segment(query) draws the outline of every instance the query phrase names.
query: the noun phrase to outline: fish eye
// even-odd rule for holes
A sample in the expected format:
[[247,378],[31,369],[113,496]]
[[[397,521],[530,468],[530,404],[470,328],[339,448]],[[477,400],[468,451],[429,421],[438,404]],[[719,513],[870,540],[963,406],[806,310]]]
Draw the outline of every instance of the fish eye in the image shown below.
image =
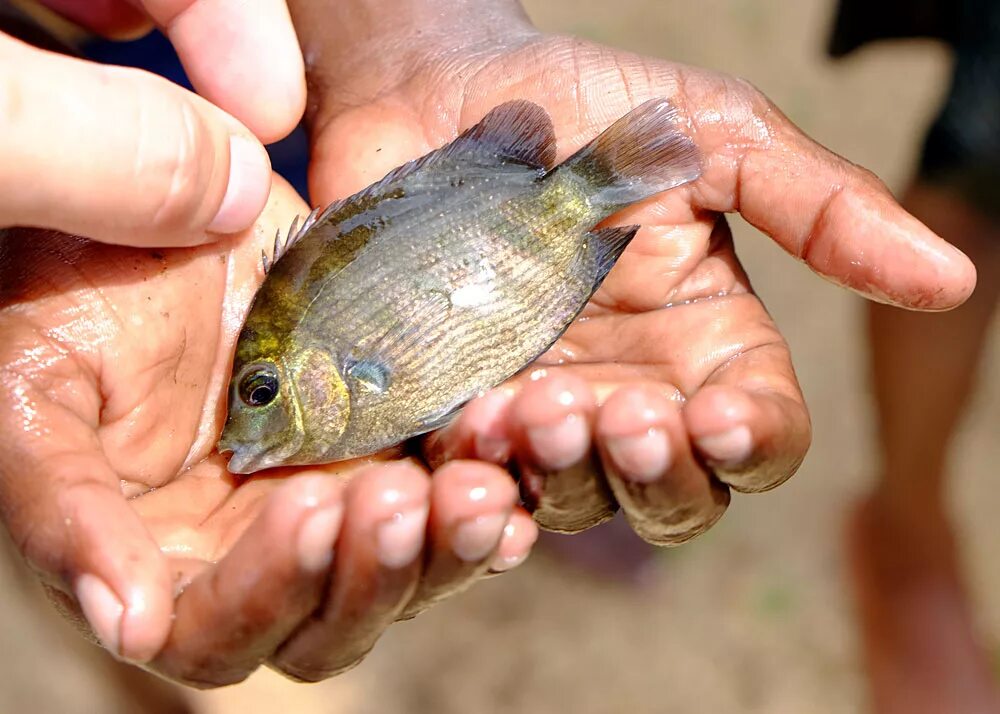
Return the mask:
[[266,367],[260,367],[246,375],[239,384],[239,394],[242,401],[249,406],[257,407],[266,405],[273,401],[277,395],[279,386],[276,374],[270,369]]

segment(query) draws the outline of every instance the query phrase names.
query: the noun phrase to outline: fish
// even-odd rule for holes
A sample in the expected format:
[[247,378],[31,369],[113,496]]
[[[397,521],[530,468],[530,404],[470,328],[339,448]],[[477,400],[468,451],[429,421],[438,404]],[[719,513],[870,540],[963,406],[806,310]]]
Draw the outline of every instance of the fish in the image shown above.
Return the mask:
[[500,104],[452,142],[398,168],[359,193],[310,214],[301,226],[294,222],[284,241],[276,237],[273,256],[261,255],[266,276],[251,305],[236,344],[226,419],[217,449],[231,453],[227,470],[241,475],[276,466],[328,463],[377,453],[445,425],[466,402],[523,370],[552,346],[584,308],[640,227],[594,227],[625,207],[694,180],[701,176],[701,156],[694,142],[682,131],[678,113],[667,99],[653,99],[633,109],[557,167],[554,128],[545,109],[522,99]]

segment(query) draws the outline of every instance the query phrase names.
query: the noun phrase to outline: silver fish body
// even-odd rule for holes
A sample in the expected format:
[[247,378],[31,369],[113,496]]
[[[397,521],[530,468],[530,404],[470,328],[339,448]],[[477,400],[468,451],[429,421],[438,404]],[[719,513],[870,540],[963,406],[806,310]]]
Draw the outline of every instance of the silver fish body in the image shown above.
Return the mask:
[[696,178],[700,172],[698,154],[691,141],[677,130],[671,105],[660,99],[637,108],[560,166],[551,169],[555,139],[548,116],[537,106],[523,101],[502,105],[449,145],[397,170],[370,188],[325,210],[287,240],[253,304],[237,346],[228,420],[220,448],[234,451],[229,470],[247,472],[274,465],[321,463],[369,454],[439,426],[467,400],[513,375],[548,349],[580,312],[637,230],[637,226],[592,231],[595,224],[624,206]]

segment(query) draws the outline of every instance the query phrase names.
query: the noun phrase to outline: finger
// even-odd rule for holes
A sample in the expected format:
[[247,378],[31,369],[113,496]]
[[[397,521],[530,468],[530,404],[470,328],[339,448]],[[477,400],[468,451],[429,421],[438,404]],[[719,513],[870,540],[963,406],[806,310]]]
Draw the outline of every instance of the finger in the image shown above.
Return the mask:
[[723,515],[730,500],[728,488],[714,479],[693,454],[678,402],[669,399],[669,393],[662,386],[632,385],[617,389],[602,406],[597,417],[596,434],[608,481],[630,524],[641,537],[651,543],[665,545],[682,543],[705,531]]
[[42,4],[71,21],[89,30],[102,36],[121,40],[138,37],[149,31],[153,27],[149,17],[134,5],[126,0],[91,0],[85,4],[75,0],[42,0]]
[[37,421],[59,427],[59,449],[48,448],[29,439],[19,443],[5,443],[3,463],[0,467],[0,513],[13,539],[31,567],[37,572],[70,617],[112,654],[136,662],[146,662],[158,652],[168,636],[172,611],[172,590],[167,562],[157,545],[119,490],[119,481],[91,439],[78,439],[83,429],[60,418],[48,419],[43,408]]
[[517,567],[526,560],[539,535],[538,527],[529,514],[523,508],[516,508],[512,514],[506,526],[499,546],[488,571],[490,575],[500,574]]
[[488,570],[500,544],[518,498],[517,488],[509,474],[496,466],[470,461],[452,461],[433,473],[431,508],[428,531],[429,556],[418,588],[400,617],[410,618],[440,601],[469,587]]
[[123,497],[120,479],[105,457],[97,431],[102,411],[99,368],[79,355],[67,351],[64,342],[52,332],[35,326],[28,312],[14,308],[0,315],[0,401],[7,406],[0,411],[0,517],[28,562],[53,591],[62,607],[115,655],[142,663],[153,657],[167,639],[174,602],[168,563],[132,505]]
[[703,388],[693,394],[684,410],[684,419],[697,451],[719,478],[737,490],[747,492],[763,491],[777,486],[793,475],[803,460],[810,444],[811,430],[808,413],[791,371],[787,349],[777,345],[763,347],[745,354],[713,375]]
[[[522,78],[543,90],[543,101],[555,118],[566,116],[574,119],[557,128],[561,152],[573,151],[615,120],[648,99],[665,96],[678,105],[691,136],[702,152],[703,173],[699,181],[644,204],[651,220],[632,215],[626,221],[647,225],[662,220],[665,207],[674,224],[684,215],[679,197],[687,196],[695,209],[737,212],[823,276],[871,298],[909,308],[933,310],[948,309],[964,302],[975,286],[975,269],[970,261],[901,208],[884,185],[868,171],[837,156],[806,136],[754,87],[729,75],[621,53],[587,44],[551,42],[551,55],[512,73],[511,83]],[[581,104],[576,95],[552,91],[553,73],[543,73],[547,62],[564,61],[569,54],[578,74],[582,96],[600,91],[600,100]],[[486,97],[497,97],[494,86],[465,94],[467,108]],[[616,87],[606,69],[613,66],[622,81]]]
[[113,243],[165,246],[189,245],[212,240],[212,234],[236,232],[252,225],[266,203],[271,181],[270,164],[263,147],[237,122],[202,99],[161,78],[136,70],[98,65],[37,50],[0,35],[0,108],[6,120],[0,140],[0,226],[29,225],[56,229]]
[[564,374],[554,373],[526,382],[512,403],[510,431],[513,435],[514,464],[518,475],[522,499],[536,521],[545,529],[571,533],[584,530],[612,517],[617,507],[613,496],[591,457],[591,427],[596,408],[593,393],[584,380]]
[[289,639],[271,660],[271,665],[289,676],[306,681],[319,681],[353,667],[369,652],[381,634],[397,617],[414,592],[419,577],[429,506],[430,482],[425,472],[413,463],[404,461],[364,468],[349,484],[345,502],[345,519],[336,545],[332,579],[323,609]]
[[152,665],[152,669],[189,685],[214,688],[244,680],[318,607],[333,555],[333,547],[343,519],[342,485],[336,478],[324,475],[303,475],[291,479],[270,496],[261,513],[223,559],[194,580],[177,600],[175,620],[168,643]]
[[257,0],[249,3],[242,0],[141,0],[141,4],[170,38],[193,85],[199,93],[240,120],[265,143],[277,142],[296,126],[304,112],[306,93],[303,59],[286,4],[283,0]]
[[[681,99],[693,121],[694,137],[707,157],[702,180],[693,188],[695,203],[702,208],[723,211],[738,210],[744,218],[821,275],[873,299],[909,308],[932,310],[949,309],[967,300],[975,285],[975,268],[965,255],[934,234],[900,206],[882,182],[866,170],[833,154],[804,134],[763,95],[747,83],[696,70],[683,70],[680,84],[684,89]],[[726,107],[724,114],[705,112],[709,108]]]
[[424,442],[424,457],[434,469],[447,461],[457,459],[474,459],[500,465],[506,465],[512,455],[512,444],[510,431],[511,409],[516,391],[508,387],[501,387],[492,390],[466,404],[451,424],[430,434]]

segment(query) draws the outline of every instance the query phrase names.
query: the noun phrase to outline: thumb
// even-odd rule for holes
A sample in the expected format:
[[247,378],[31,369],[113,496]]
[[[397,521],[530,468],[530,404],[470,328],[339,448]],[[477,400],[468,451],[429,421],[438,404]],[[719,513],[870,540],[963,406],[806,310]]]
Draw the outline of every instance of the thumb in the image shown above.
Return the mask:
[[6,458],[0,476],[0,493],[4,522],[28,563],[69,611],[80,610],[90,629],[103,646],[116,655],[137,662],[150,661],[163,646],[169,633],[173,606],[173,592],[167,561],[138,515],[122,495],[110,467],[99,456],[79,454],[69,457],[52,457],[44,462],[30,457],[30,463],[21,462],[16,466]]
[[[122,493],[119,479],[104,455],[96,428],[99,402],[95,397],[95,376],[53,344],[6,323],[2,325],[7,338],[0,348],[0,401],[9,406],[0,411],[0,519],[29,564],[70,614],[82,613],[90,629],[109,651],[133,661],[150,661],[162,647],[169,634],[173,609],[173,587],[168,562],[141,518]],[[29,349],[40,357],[35,361],[23,358]]]
[[78,612],[77,623],[83,622],[100,644],[116,656],[135,662],[149,662],[164,645],[169,634],[173,609],[173,591],[167,561],[137,514],[123,497],[116,485],[103,478],[111,473],[100,470],[83,474],[78,473],[74,482],[52,488],[26,509],[39,516],[39,520],[29,525],[14,515],[7,519],[8,528],[29,564],[40,576],[50,593],[69,615]]
[[249,227],[263,209],[270,187],[270,164],[264,147],[236,120],[199,97],[163,79],[138,70],[103,66],[35,49],[0,34],[0,115],[5,118],[0,144],[0,226],[21,225],[45,227],[113,243],[143,246],[176,246],[198,244],[212,240],[215,234],[233,233]]

